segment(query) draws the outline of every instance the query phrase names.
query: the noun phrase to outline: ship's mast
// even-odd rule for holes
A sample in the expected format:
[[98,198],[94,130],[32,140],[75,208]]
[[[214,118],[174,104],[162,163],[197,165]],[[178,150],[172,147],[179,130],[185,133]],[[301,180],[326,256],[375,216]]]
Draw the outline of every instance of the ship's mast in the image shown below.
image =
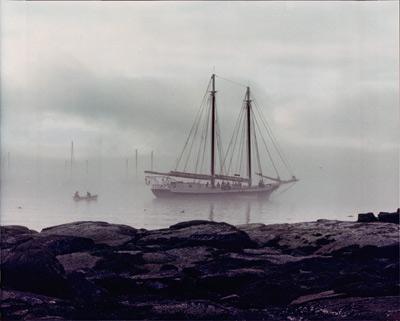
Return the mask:
[[246,99],[247,115],[247,144],[248,150],[247,148],[248,154],[248,171],[249,185],[250,187],[252,183],[251,181],[252,177],[251,172],[251,125],[251,118],[250,120],[251,114],[251,108],[250,91],[250,87],[247,87]]
[[212,77],[212,86],[211,97],[212,102],[211,125],[211,186],[214,187],[215,185],[215,133],[215,92],[216,94],[215,87],[215,74],[213,74]]

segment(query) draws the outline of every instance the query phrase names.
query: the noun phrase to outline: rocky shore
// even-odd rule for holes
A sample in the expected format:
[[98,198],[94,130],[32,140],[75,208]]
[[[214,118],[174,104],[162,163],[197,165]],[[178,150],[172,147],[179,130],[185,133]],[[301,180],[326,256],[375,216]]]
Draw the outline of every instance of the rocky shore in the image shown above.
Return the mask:
[[253,224],[237,226],[207,221],[182,222],[165,229],[147,230],[102,222],[77,222],[46,228],[39,233],[22,226],[1,226],[1,269],[2,273],[1,318],[8,320],[127,320],[135,319],[174,320],[400,320],[399,287],[399,224],[377,220],[366,222],[361,215],[360,222],[321,220],[314,222],[275,225]]

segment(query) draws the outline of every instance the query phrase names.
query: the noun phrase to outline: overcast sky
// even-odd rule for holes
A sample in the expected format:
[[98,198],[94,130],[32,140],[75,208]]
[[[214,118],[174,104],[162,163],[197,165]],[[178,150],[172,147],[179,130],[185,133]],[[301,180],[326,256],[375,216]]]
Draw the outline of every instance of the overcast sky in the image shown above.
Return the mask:
[[[213,71],[220,76],[252,87],[252,91],[294,168],[307,164],[322,166],[324,161],[343,167],[348,161],[354,160],[354,166],[366,164],[378,174],[385,169],[398,180],[399,101],[399,1],[379,2],[102,2],[1,2],[1,145],[3,154],[68,159],[71,141],[75,141],[75,158],[82,159],[110,156],[125,158],[133,156],[136,147],[142,155],[154,150],[156,154],[174,159],[181,151]],[[219,110],[221,121],[233,122],[240,108],[245,88],[232,86],[239,98],[237,105],[230,103]]]

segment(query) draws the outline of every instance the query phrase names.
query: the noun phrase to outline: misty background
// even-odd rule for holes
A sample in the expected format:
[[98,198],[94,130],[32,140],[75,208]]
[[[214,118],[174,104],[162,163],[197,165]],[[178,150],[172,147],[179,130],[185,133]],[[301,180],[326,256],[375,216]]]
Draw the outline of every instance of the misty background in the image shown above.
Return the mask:
[[[129,180],[144,181],[143,171],[151,166],[150,154],[153,150],[155,170],[166,171],[173,169],[177,158],[182,149],[212,73],[250,87],[296,175],[301,181],[283,196],[288,203],[300,200],[312,210],[314,201],[325,202],[327,207],[353,203],[356,210],[389,211],[398,208],[399,192],[399,6],[398,1],[370,2],[68,2],[7,2],[0,2],[1,32],[1,161],[2,202],[13,193],[5,193],[9,185],[18,183],[12,190],[16,194],[27,184],[49,190],[71,180],[71,174],[77,183],[70,186],[69,198],[76,190],[111,185],[117,190],[125,188],[119,182]],[[243,88],[222,82],[217,79],[219,117],[223,139],[228,143],[245,93]],[[74,141],[73,174],[71,172],[71,145]],[[136,149],[138,153],[137,172],[135,158]]]

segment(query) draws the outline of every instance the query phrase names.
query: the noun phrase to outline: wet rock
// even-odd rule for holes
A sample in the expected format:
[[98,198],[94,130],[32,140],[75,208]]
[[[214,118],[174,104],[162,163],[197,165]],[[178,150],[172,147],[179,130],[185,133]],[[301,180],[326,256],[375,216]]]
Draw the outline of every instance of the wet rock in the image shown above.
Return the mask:
[[[0,305],[5,319],[127,319],[225,319],[315,320],[364,319],[382,320],[398,315],[398,307],[392,299],[399,296],[399,225],[390,223],[347,222],[320,220],[314,222],[269,225],[257,224],[234,226],[228,224],[203,221],[182,222],[167,229],[148,231],[100,222],[78,222],[45,229],[40,234],[21,227],[1,228],[8,232],[7,246],[2,251],[2,285],[7,295]],[[386,297],[392,304],[383,304],[389,311],[372,304],[363,311],[356,311],[363,303],[368,304],[376,298],[380,303]],[[32,292],[23,295],[18,290]],[[13,234],[21,236],[18,241]]]
[[390,320],[392,321],[399,320],[400,312],[400,302],[397,296],[387,297],[378,297],[368,298],[359,297],[355,298],[333,299],[323,300],[315,302],[310,302],[287,312],[294,320],[376,320]]
[[50,252],[56,256],[66,254],[79,252],[86,251],[94,248],[94,241],[88,238],[71,236],[63,235],[45,235],[39,234],[36,239],[41,245],[43,247],[50,251]]
[[76,308],[73,306],[72,302],[64,300],[58,298],[50,297],[32,293],[13,290],[2,289],[0,296],[1,300],[0,307],[2,315],[2,320],[38,320],[40,317],[40,320],[69,320],[75,317]]
[[132,255],[133,254],[114,252],[116,251],[105,251],[95,254],[101,256],[101,258],[94,267],[94,270],[108,270],[117,273],[128,272],[132,274],[136,274],[145,271],[137,266],[142,265],[144,261],[141,253]]
[[302,296],[292,301],[291,304],[301,304],[312,301],[316,301],[321,300],[335,298],[339,297],[343,297],[345,295],[342,293],[336,293],[332,290],[328,290],[328,291],[321,292],[319,293]]
[[115,246],[122,245],[135,239],[138,233],[138,230],[127,225],[111,224],[104,222],[75,222],[73,223],[65,224],[43,229],[40,234],[43,235],[64,235],[88,238],[94,241],[95,244],[105,244],[109,246]]
[[101,257],[95,256],[88,252],[78,252],[76,253],[71,253],[57,256],[58,261],[61,263],[64,269],[67,273],[78,270],[84,270],[93,269],[97,262],[101,260]]
[[161,302],[153,306],[151,312],[158,316],[162,319],[179,320],[221,320],[232,319],[232,315],[236,315],[233,310],[220,305],[208,300],[191,300],[193,301],[175,302]]
[[[331,255],[332,252],[353,246],[357,246],[360,248],[367,246],[376,246],[380,248],[387,246],[399,246],[398,235],[399,230],[397,226],[389,223],[373,224],[354,222],[345,222],[329,220],[319,220],[316,222],[308,222],[289,224],[279,224],[269,225],[257,224],[241,225],[237,227],[248,234],[252,241],[256,242],[258,248],[263,248],[268,247],[280,250],[284,254],[292,254],[294,250],[301,250],[303,254],[324,255]],[[301,235],[301,238],[296,238],[296,235]]]
[[28,229],[27,227],[15,225],[12,225],[8,226],[1,226],[0,228],[1,240],[1,249],[7,249],[27,241],[33,239],[36,234],[39,234],[36,231]]
[[66,280],[65,272],[62,266],[53,254],[36,240],[31,240],[16,246],[9,251],[2,259],[2,284],[18,290],[53,296],[63,297],[67,285]]
[[164,229],[155,231],[151,231],[146,235],[140,238],[137,242],[137,244],[142,246],[151,245],[157,245],[166,249],[170,248],[200,246],[206,246],[221,249],[226,249],[232,251],[240,251],[244,248],[254,247],[254,242],[252,242],[246,233],[227,223],[219,223],[207,221],[190,221],[177,224],[172,226],[168,229]]
[[101,300],[106,294],[106,290],[100,286],[97,285],[93,282],[87,280],[84,273],[75,271],[67,275],[68,289],[67,289],[69,297],[75,298],[75,301],[78,302],[90,303],[101,302]]

